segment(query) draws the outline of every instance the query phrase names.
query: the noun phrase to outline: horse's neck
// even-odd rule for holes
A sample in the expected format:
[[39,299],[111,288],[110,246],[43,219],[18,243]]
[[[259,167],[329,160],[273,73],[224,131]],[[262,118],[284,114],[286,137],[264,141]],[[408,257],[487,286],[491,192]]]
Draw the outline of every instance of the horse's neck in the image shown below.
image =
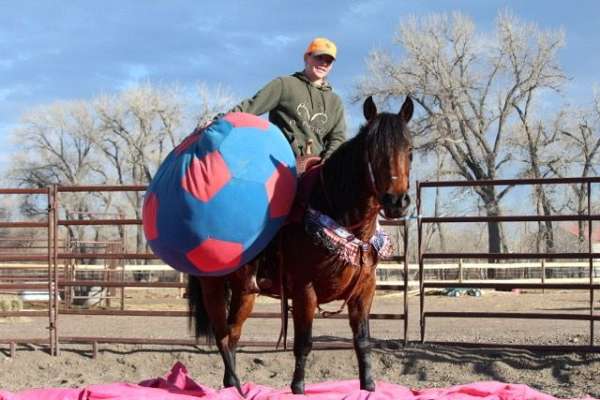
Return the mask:
[[[328,215],[341,225],[345,227],[353,233],[359,239],[365,241],[371,238],[375,232],[378,212],[379,208],[367,185],[353,185],[356,189],[352,192],[348,192],[349,187],[348,182],[337,180],[329,174],[325,164],[323,168],[323,178],[320,182],[313,198],[314,202],[313,206]],[[345,179],[349,179],[353,176],[349,172]],[[326,187],[322,185],[325,183]]]

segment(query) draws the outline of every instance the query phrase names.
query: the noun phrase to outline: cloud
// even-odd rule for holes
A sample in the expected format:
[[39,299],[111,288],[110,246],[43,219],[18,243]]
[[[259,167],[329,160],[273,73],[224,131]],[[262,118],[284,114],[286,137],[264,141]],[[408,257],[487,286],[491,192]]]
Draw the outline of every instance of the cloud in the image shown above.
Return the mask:
[[136,86],[141,82],[147,80],[151,73],[149,67],[145,65],[141,64],[125,64],[123,67],[125,77],[119,87],[121,90]]
[[[0,148],[0,171],[6,171],[10,166],[10,164],[14,159],[15,154],[17,154],[18,144],[17,140],[14,138],[9,138],[7,134],[2,142],[3,144]],[[11,132],[19,126],[15,123],[0,123],[0,132]],[[4,180],[0,179],[0,183]]]
[[223,22],[223,18],[214,15],[210,16],[203,16],[198,16],[192,17],[191,22],[188,23],[188,27],[193,30],[203,33],[208,33],[218,31],[219,26],[221,26]]
[[[372,48],[397,49],[391,45],[394,31],[404,15],[460,10],[473,17],[479,31],[492,25],[501,0],[488,3],[469,0],[442,2],[431,0],[404,2],[393,0],[305,0],[302,6],[277,0],[214,2],[175,0],[156,2],[105,0],[101,2],[72,2],[67,6],[58,0],[5,2],[0,18],[0,123],[15,122],[23,112],[36,105],[63,99],[91,98],[101,93],[116,91],[141,81],[160,82],[175,82],[192,87],[200,81],[213,85],[222,83],[244,97],[251,95],[270,79],[302,68],[302,54],[308,41],[315,36],[328,36],[338,44],[339,57],[331,77],[335,90],[342,95],[347,106],[357,75],[365,73],[363,61]],[[556,19],[566,13],[570,16],[565,22],[570,40],[567,50],[576,49],[575,53],[561,52],[561,57],[570,63],[568,73],[576,77],[583,91],[598,69],[597,24],[585,23],[584,17],[597,15],[598,5],[588,5],[584,12],[572,7],[555,14]],[[512,0],[508,4],[520,15],[527,6],[525,19],[538,21],[541,27],[548,26],[552,6],[540,11],[539,7]],[[358,112],[351,122],[363,120]],[[0,125],[0,141],[6,131]],[[578,62],[583,55],[587,58],[585,63]]]
[[139,80],[147,77],[150,73],[150,69],[145,65],[130,65],[128,68],[128,74],[132,79]]
[[[381,11],[385,4],[384,0],[369,0],[365,1],[360,1],[352,3],[348,8],[346,12],[346,16],[351,16],[357,18],[363,18],[366,16],[377,14]],[[344,15],[341,17],[344,18]]]
[[[19,67],[19,65],[33,61],[36,58],[41,59],[47,56],[60,55],[60,50],[54,48],[52,49],[43,49],[36,53],[30,51],[24,52],[25,51],[20,51],[11,58],[0,59],[0,69],[8,70],[15,69]],[[10,54],[10,52],[6,51],[5,54]]]
[[18,83],[13,85],[2,87],[0,89],[0,101],[6,102],[18,100],[26,98],[32,94],[34,90],[34,86]]
[[0,91],[0,101],[5,101],[15,90],[11,88],[1,88]]
[[15,64],[15,60],[13,59],[0,59],[0,69],[10,69]]
[[286,47],[293,43],[297,42],[299,39],[296,35],[296,37],[280,34],[273,36],[264,36],[260,37],[260,41],[264,46],[273,47]]

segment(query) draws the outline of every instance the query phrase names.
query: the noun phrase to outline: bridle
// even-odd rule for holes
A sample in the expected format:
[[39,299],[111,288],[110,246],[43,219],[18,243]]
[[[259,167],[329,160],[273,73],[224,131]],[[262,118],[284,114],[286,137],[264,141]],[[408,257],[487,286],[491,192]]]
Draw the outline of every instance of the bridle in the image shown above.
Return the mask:
[[[371,189],[373,193],[377,203],[376,209],[379,215],[386,220],[390,220],[390,218],[386,217],[383,211],[382,197],[386,194],[381,192],[377,188],[376,180],[375,177],[368,149],[366,153],[367,162],[367,166],[369,178]],[[390,180],[392,181],[400,179],[400,177],[396,175],[391,175]]]
[[[388,219],[383,212],[383,208],[380,191],[378,191],[374,174],[368,151],[367,152],[367,160],[368,172],[370,180],[371,188],[374,194],[375,200],[376,198],[377,205],[375,209],[377,214],[384,219]],[[395,180],[400,177],[392,175],[390,179]]]
[[[367,166],[370,188],[375,199],[376,203],[373,209],[364,219],[369,220],[377,214],[388,221],[390,218],[386,217],[383,211],[383,206],[382,199],[385,193],[378,190],[376,181],[368,148],[366,150]],[[323,194],[329,209],[333,211],[333,204],[326,188],[324,174],[324,167],[321,167],[319,172],[321,185]],[[351,230],[362,225],[362,221],[345,228]],[[391,175],[390,177],[391,181],[400,179],[400,177],[396,175]]]

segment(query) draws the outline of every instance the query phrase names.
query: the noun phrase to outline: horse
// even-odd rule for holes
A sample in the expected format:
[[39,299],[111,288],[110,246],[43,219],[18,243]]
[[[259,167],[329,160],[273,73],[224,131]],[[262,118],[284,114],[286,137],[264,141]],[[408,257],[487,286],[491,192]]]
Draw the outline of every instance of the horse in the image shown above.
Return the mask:
[[[293,353],[296,361],[290,390],[295,394],[304,394],[305,364],[312,347],[312,325],[318,305],[341,299],[347,307],[355,352],[358,360],[360,388],[369,391],[375,390],[370,361],[369,315],[375,290],[375,270],[379,257],[373,238],[377,237],[377,219],[380,214],[389,219],[404,217],[410,204],[409,189],[409,173],[412,156],[411,137],[407,125],[413,115],[413,101],[407,96],[398,114],[378,112],[372,97],[368,97],[362,106],[366,122],[355,136],[344,143],[316,168],[304,176],[313,175],[312,189],[304,202],[304,218],[284,224],[265,252],[271,269],[270,277],[280,282],[260,292],[269,296],[291,299],[294,328]],[[252,263],[222,277],[188,277],[188,300],[190,312],[190,321],[195,327],[196,337],[212,333],[224,364],[223,387],[235,387],[242,394],[240,381],[235,371],[235,353],[242,331],[242,327],[252,310],[257,293],[247,290],[257,264]],[[346,230],[344,241],[356,243],[355,247],[338,246],[340,241],[317,241],[315,234],[325,236],[315,223],[324,220]]]

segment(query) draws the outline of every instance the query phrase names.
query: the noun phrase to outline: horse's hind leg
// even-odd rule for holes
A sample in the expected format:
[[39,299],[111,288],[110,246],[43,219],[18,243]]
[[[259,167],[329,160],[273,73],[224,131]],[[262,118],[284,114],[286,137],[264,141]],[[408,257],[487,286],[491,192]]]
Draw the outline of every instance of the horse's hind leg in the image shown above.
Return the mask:
[[212,324],[215,338],[218,349],[222,357],[225,369],[223,383],[224,387],[236,387],[239,393],[242,394],[240,382],[235,372],[235,359],[234,354],[230,347],[230,330],[227,321],[227,309],[225,299],[225,279],[221,277],[205,277],[201,280],[203,300],[207,313]]
[[304,394],[305,365],[308,356],[312,348],[312,325],[317,304],[317,300],[316,295],[312,286],[308,286],[293,294],[293,299],[294,343],[295,368],[291,385],[291,389],[294,394]]
[[371,359],[370,361],[371,345],[369,335],[369,322],[368,318],[375,289],[375,282],[372,278],[372,282],[368,281],[361,291],[348,302],[349,321],[353,332],[353,343],[358,362],[360,386],[362,390],[375,391],[375,383],[372,377],[371,370]]

